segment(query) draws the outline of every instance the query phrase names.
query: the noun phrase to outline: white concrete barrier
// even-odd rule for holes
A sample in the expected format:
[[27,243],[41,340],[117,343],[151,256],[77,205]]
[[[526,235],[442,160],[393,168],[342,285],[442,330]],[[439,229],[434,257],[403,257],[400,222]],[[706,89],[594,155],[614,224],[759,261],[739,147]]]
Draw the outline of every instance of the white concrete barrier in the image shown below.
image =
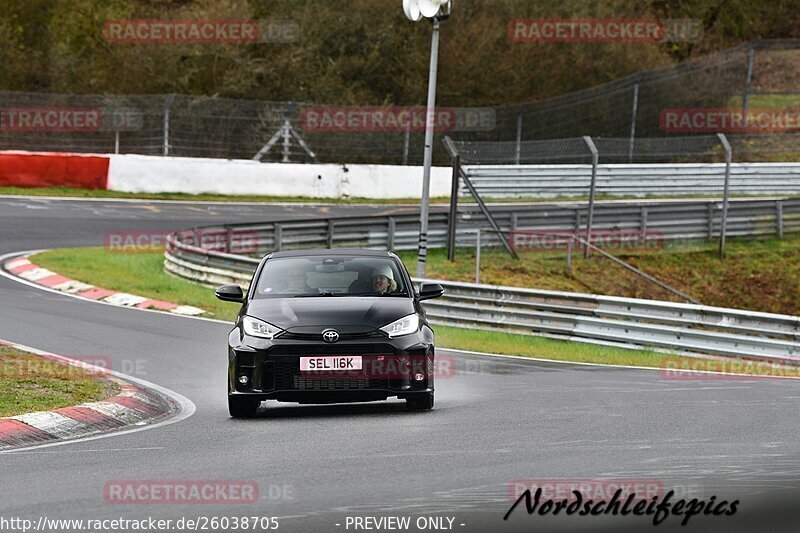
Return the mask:
[[[300,196],[315,198],[336,198],[361,197],[378,199],[391,198],[419,198],[421,193],[423,168],[416,166],[316,164],[264,163],[247,160],[233,160],[132,155],[110,155],[108,189],[123,192],[144,193],[176,192],[193,194],[208,193],[236,195]],[[431,178],[431,196],[449,196],[451,184],[451,169],[447,167],[433,167]]]

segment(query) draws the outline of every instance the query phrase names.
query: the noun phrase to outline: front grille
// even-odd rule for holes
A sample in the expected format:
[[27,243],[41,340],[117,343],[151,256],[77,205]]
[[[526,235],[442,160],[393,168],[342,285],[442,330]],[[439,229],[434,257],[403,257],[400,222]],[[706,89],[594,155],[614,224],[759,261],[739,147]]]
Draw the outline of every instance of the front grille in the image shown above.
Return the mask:
[[[271,347],[267,353],[271,355],[307,356],[316,355],[374,355],[378,354],[385,355],[392,355],[396,353],[395,347],[390,344],[373,343],[367,344],[318,343],[310,343],[308,344],[287,344],[283,345],[279,344]],[[299,367],[299,360],[295,360],[295,364]]]
[[319,378],[297,375],[293,377],[293,389],[304,390],[343,390],[366,389],[371,388],[369,378]]
[[389,389],[389,379],[385,377],[351,376],[335,377],[330,374],[318,377],[308,373],[302,373],[299,368],[299,357],[278,358],[263,363],[262,370],[262,390],[352,390],[375,389]]

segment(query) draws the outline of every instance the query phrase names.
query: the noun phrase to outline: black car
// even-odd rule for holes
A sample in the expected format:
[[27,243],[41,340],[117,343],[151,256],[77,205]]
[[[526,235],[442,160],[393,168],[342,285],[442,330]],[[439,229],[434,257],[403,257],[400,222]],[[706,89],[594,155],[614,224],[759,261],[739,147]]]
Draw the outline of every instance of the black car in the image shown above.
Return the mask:
[[243,304],[229,337],[228,398],[230,415],[237,418],[253,416],[263,400],[306,403],[334,403],[385,400],[390,397],[405,399],[410,410],[432,409],[434,402],[434,333],[428,324],[420,301],[441,296],[444,291],[439,284],[422,283],[419,292],[415,291],[407,270],[395,254],[383,251],[356,249],[323,249],[273,252],[262,259],[254,275],[246,298],[238,285],[223,285],[215,291],[219,299]]

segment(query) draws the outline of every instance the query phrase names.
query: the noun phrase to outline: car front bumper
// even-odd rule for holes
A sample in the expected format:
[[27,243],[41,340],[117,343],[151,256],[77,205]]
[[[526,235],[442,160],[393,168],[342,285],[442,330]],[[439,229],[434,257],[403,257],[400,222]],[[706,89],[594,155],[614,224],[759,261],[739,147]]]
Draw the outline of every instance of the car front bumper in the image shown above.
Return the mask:
[[[331,403],[385,400],[390,397],[409,398],[434,391],[434,357],[433,332],[426,326],[416,333],[394,338],[379,334],[345,339],[337,343],[326,343],[319,340],[286,335],[270,340],[241,335],[237,328],[231,332],[229,345],[228,390],[231,395],[251,397],[255,399],[305,403]],[[358,371],[301,372],[299,358],[307,356],[354,356],[361,356],[363,369]],[[247,377],[247,384],[239,381],[241,376]]]

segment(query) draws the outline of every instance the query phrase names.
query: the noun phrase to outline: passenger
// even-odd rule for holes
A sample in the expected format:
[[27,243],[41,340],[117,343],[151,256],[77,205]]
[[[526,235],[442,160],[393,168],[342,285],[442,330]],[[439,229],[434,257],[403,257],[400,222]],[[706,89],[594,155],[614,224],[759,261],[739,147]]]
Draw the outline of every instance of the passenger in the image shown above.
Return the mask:
[[372,284],[373,291],[378,294],[382,294],[394,292],[397,290],[397,284],[393,277],[393,273],[391,268],[388,264],[375,269],[373,273]]

